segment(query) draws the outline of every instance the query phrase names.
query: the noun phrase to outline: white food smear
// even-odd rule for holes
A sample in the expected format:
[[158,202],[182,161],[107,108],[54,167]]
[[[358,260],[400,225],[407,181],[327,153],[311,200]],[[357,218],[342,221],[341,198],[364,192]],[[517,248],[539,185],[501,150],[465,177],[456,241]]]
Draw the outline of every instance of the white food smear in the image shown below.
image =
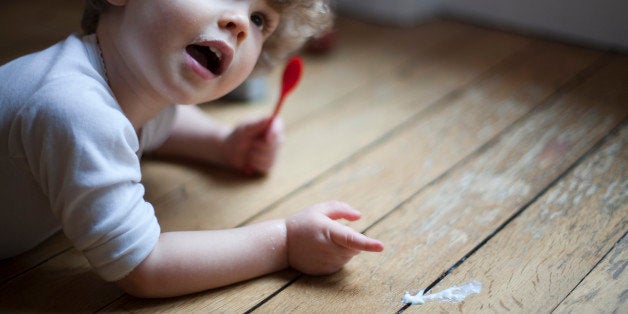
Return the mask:
[[439,300],[454,303],[462,302],[468,295],[481,292],[482,285],[478,280],[474,280],[462,286],[454,286],[437,293],[424,295],[424,290],[419,291],[416,295],[411,296],[407,290],[401,302],[415,305],[418,304],[424,304],[429,301]]

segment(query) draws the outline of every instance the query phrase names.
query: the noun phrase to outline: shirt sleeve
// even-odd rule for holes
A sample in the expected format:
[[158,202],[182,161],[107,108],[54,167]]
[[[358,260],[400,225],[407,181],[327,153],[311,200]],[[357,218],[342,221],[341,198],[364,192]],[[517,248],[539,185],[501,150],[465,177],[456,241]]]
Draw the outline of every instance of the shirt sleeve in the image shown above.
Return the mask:
[[86,87],[77,93],[63,94],[64,89],[48,90],[43,98],[34,94],[33,105],[25,107],[20,114],[19,124],[13,126],[21,140],[26,159],[33,176],[49,199],[51,209],[61,224],[64,232],[73,243],[75,247],[83,253],[96,272],[106,281],[114,281],[123,278],[145,259],[155,246],[159,237],[160,230],[152,205],[144,200],[144,188],[142,184],[139,160],[136,154],[139,144],[135,131],[120,109],[110,105],[111,98],[104,89]]
[[141,129],[140,144],[140,148],[142,152],[149,152],[158,148],[166,141],[170,134],[176,115],[178,105],[172,105],[161,111],[159,115],[146,123]]

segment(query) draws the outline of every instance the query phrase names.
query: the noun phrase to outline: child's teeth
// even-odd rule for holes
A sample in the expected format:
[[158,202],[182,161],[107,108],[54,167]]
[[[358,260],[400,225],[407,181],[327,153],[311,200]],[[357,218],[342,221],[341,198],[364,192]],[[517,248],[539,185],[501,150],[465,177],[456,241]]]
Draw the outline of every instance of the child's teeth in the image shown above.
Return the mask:
[[222,54],[221,51],[213,47],[210,47],[210,50],[220,59],[222,58]]

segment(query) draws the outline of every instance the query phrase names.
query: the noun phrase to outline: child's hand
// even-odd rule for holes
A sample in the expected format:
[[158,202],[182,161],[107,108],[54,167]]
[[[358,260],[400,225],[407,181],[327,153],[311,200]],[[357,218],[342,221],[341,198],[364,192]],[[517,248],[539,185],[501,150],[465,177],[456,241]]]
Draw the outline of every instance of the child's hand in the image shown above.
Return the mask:
[[264,174],[268,173],[274,164],[284,137],[284,127],[281,118],[276,118],[267,131],[266,127],[268,122],[268,118],[261,119],[244,122],[237,126],[225,140],[225,157],[228,164],[236,169],[244,171],[248,173],[257,173]]
[[360,212],[341,202],[328,202],[312,206],[286,219],[288,259],[290,266],[306,274],[313,275],[324,275],[336,272],[354,256],[362,251],[379,252],[383,251],[383,245],[380,241],[372,239],[334,220],[343,218],[352,221],[358,220],[361,216]]

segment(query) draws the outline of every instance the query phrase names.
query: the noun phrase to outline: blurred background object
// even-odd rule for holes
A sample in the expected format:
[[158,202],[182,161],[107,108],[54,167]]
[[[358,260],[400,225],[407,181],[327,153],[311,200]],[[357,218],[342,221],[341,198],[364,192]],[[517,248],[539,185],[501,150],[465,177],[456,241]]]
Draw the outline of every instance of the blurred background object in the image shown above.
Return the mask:
[[343,0],[333,0],[338,13],[378,23],[399,26],[413,26],[417,24],[421,21],[432,17],[438,14],[444,2],[443,0]]
[[574,43],[624,51],[628,50],[628,1],[622,0],[496,0],[334,0],[339,13],[382,24],[402,26],[413,26],[433,17],[452,17],[494,27],[534,34]]
[[[546,37],[556,40],[598,48],[628,51],[628,1],[622,0],[485,0],[332,0],[333,7],[338,14],[373,23],[401,27],[412,27],[435,18],[451,18],[468,21],[493,28],[498,28]],[[225,98],[233,100],[252,101],[259,100],[266,96],[264,78],[254,78],[246,81],[237,89]],[[333,50],[338,38],[331,32],[320,37],[311,39],[306,45],[304,51],[311,54],[324,55]]]

